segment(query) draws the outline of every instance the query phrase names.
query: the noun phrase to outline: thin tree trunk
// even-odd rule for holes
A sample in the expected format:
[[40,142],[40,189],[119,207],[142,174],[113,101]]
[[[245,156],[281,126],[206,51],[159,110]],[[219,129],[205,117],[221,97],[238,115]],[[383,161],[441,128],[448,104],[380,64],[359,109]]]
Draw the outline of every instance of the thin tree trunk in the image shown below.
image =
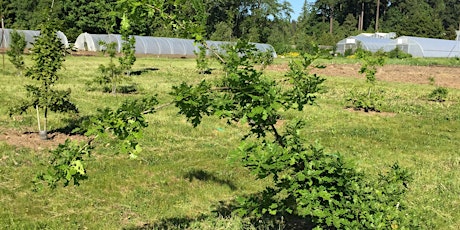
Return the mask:
[[330,23],[330,34],[333,34],[333,22],[334,18],[333,13],[334,13],[334,9],[335,8],[331,7]]
[[364,20],[364,1],[362,4],[361,19],[360,30],[363,30]]
[[377,0],[377,6],[376,19],[375,32],[378,32],[379,28],[379,18],[380,4],[380,0]]

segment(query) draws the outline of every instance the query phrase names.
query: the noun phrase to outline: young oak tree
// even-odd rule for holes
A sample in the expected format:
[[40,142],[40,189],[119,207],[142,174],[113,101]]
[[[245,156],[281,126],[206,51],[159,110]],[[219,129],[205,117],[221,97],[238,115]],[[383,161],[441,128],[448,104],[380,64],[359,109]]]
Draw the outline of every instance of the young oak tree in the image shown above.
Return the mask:
[[405,206],[403,199],[410,178],[408,172],[396,164],[391,167],[388,173],[383,174],[375,181],[356,170],[355,166],[344,159],[340,154],[328,153],[320,146],[304,144],[305,140],[301,137],[300,132],[304,125],[303,121],[295,121],[284,129],[278,122],[282,117],[283,112],[292,109],[302,111],[306,105],[314,104],[324,79],[309,73],[309,69],[317,55],[313,56],[305,54],[300,62],[291,61],[290,70],[286,75],[286,84],[281,84],[264,76],[262,72],[255,67],[259,60],[254,47],[245,42],[238,42],[222,56],[225,74],[221,79],[210,82],[204,80],[196,85],[183,84],[174,87],[171,95],[175,96],[175,103],[179,110],[196,127],[204,116],[216,115],[230,123],[247,124],[249,131],[237,152],[244,166],[260,179],[268,179],[271,183],[262,192],[245,197],[239,197],[236,213],[252,218],[257,222],[263,218],[276,221],[281,220],[289,221],[295,219],[296,225],[308,229],[314,228],[323,229],[369,229],[378,226],[382,228],[405,227],[413,227]]
[[380,53],[373,54],[364,50],[361,48],[359,48],[355,55],[361,60],[362,65],[359,71],[360,74],[365,74],[367,86],[367,90],[357,90],[355,89],[351,90],[349,95],[345,100],[350,103],[352,108],[356,110],[363,110],[366,112],[373,111],[380,112],[381,107],[383,99],[382,91],[376,87],[377,78],[376,80],[377,66],[383,66],[385,62],[385,56]]
[[[57,35],[57,31],[52,21],[47,21],[42,27],[40,35],[36,40],[32,49],[32,59],[34,62],[33,66],[26,68],[26,77],[36,81],[36,84],[25,86],[28,97],[17,107],[10,109],[10,116],[14,113],[24,113],[30,108],[35,108],[37,113],[37,119],[39,131],[42,139],[47,139],[48,116],[49,112],[78,112],[77,106],[70,101],[70,96],[71,90],[60,90],[54,89],[54,86],[59,79],[58,71],[60,70],[65,59],[66,48],[63,45]],[[43,126],[41,125],[40,116],[40,109],[43,113]]]
[[108,65],[101,64],[99,67],[101,74],[88,84],[95,83],[102,86],[104,91],[110,92],[113,94],[117,94],[117,89],[121,83],[131,80],[130,75],[131,69],[136,60],[135,53],[135,38],[131,35],[130,22],[125,13],[123,16],[121,22],[121,28],[120,32],[122,37],[122,46],[121,55],[118,59],[119,65],[115,64],[114,60],[117,55],[117,50],[116,48],[118,44],[115,42],[108,43],[102,42],[99,44],[104,47],[103,52],[108,54],[110,60]]

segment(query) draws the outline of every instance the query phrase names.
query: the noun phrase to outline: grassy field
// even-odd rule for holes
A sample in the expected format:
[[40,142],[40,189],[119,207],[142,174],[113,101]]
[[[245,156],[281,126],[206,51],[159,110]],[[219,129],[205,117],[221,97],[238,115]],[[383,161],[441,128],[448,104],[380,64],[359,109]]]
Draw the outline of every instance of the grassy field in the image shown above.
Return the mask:
[[[141,143],[144,150],[136,160],[117,154],[114,146],[108,145],[98,148],[88,163],[89,178],[78,187],[71,186],[54,190],[46,189],[34,192],[31,181],[36,173],[43,169],[49,154],[43,148],[29,148],[13,145],[6,140],[0,142],[0,229],[184,229],[238,229],[249,228],[245,221],[235,217],[224,217],[212,212],[222,203],[229,202],[237,196],[260,191],[266,182],[258,181],[236,162],[232,160],[232,153],[245,131],[243,127],[229,126],[216,118],[206,118],[201,126],[194,128],[181,116],[177,115],[177,109],[170,105],[155,114],[148,116],[149,126]],[[304,118],[308,125],[302,132],[309,142],[320,142],[329,152],[339,152],[355,162],[357,167],[373,176],[394,162],[409,169],[414,177],[407,199],[410,208],[421,218],[426,229],[460,229],[460,89],[449,89],[448,101],[441,103],[429,102],[426,98],[433,86],[402,83],[379,82],[378,86],[385,90],[384,112],[371,114],[344,109],[345,105],[344,99],[351,88],[365,84],[363,79],[323,76],[327,79],[325,92],[318,101],[318,105],[309,107],[303,112],[288,112],[283,119]],[[68,57],[61,75],[59,87],[72,89],[72,99],[78,105],[81,115],[94,114],[97,108],[117,106],[126,98],[157,94],[161,104],[170,102],[172,96],[168,94],[172,86],[182,82],[195,83],[203,78],[214,79],[221,73],[217,68],[211,75],[197,75],[195,69],[195,59],[183,59],[139,58],[133,69],[154,68],[158,69],[133,77],[140,90],[136,94],[116,96],[95,91],[87,91],[85,83],[98,74],[97,69],[99,64],[107,63],[109,59],[102,57]],[[25,78],[16,76],[12,66],[7,60],[1,73],[0,120],[0,131],[5,137],[10,132],[36,132],[36,122],[33,111],[24,115],[11,118],[7,115],[8,107],[13,106],[24,94],[23,84],[28,82]],[[51,114],[50,130],[55,130],[68,126],[67,116]],[[283,73],[272,71],[266,74],[276,79],[282,77]],[[349,62],[345,58],[327,62]],[[277,63],[286,62],[278,59]]]

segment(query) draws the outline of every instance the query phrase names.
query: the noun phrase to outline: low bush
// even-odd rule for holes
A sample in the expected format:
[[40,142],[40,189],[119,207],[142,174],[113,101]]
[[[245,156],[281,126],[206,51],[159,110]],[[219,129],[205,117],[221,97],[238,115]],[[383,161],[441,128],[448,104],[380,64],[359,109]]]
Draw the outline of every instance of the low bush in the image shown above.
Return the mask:
[[403,51],[398,47],[396,47],[396,48],[386,53],[388,58],[403,59],[410,58],[412,57],[412,55],[407,53]]
[[354,109],[357,110],[362,110],[366,112],[374,111],[376,112],[380,112],[380,108],[381,108],[384,100],[383,91],[381,90],[376,90],[371,93],[370,91],[371,89],[368,91],[365,91],[357,89],[354,89],[349,92],[349,94],[346,98],[346,100],[350,105],[349,107]]
[[303,122],[294,122],[283,136],[286,145],[282,146],[264,141],[243,144],[239,150],[244,165],[260,179],[271,178],[274,182],[261,193],[237,199],[240,205],[237,213],[257,219],[272,219],[276,216],[278,220],[286,218],[301,220],[303,228],[328,229],[346,229],[405,228],[414,229],[417,223],[414,219],[408,218],[410,214],[406,208],[404,200],[411,177],[408,172],[395,163],[386,173],[382,173],[377,180],[371,180],[363,173],[357,171],[356,166],[347,161],[339,154],[327,153],[321,146],[315,145],[306,146],[299,134],[299,129],[303,127]]

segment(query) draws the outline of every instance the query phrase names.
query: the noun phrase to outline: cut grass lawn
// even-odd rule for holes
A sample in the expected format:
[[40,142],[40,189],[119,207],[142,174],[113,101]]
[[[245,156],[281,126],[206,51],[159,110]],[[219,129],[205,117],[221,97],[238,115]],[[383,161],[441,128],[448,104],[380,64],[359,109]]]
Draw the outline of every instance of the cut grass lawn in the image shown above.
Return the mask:
[[[201,126],[194,128],[181,116],[177,115],[177,109],[171,105],[148,117],[149,125],[141,142],[143,150],[138,159],[132,161],[126,156],[116,154],[116,148],[110,145],[99,147],[87,164],[89,178],[77,187],[72,186],[51,190],[46,188],[33,193],[31,180],[37,172],[44,170],[48,155],[47,151],[10,145],[7,141],[0,141],[0,229],[137,229],[148,228],[233,229],[250,228],[244,221],[236,217],[225,218],[213,213],[220,203],[231,201],[237,196],[260,191],[267,182],[256,180],[232,158],[232,151],[238,147],[240,138],[246,133],[245,127],[228,126],[216,118],[206,118]],[[460,229],[460,89],[449,89],[448,100],[444,103],[429,102],[426,97],[433,87],[406,83],[378,82],[379,86],[385,91],[384,113],[371,114],[344,109],[345,105],[344,98],[350,89],[365,84],[362,79],[326,76],[327,91],[319,98],[317,106],[307,107],[304,112],[288,112],[283,117],[286,121],[302,117],[308,124],[302,133],[312,143],[318,140],[329,152],[339,152],[356,163],[357,167],[375,177],[390,164],[397,162],[410,170],[414,178],[407,199],[410,208],[423,220],[422,225],[427,229]],[[109,59],[102,57],[67,57],[58,87],[73,89],[71,96],[83,115],[93,115],[97,108],[118,106],[124,99],[157,94],[161,104],[170,102],[172,96],[168,94],[173,86],[182,82],[197,83],[203,78],[212,79],[217,78],[220,71],[216,69],[212,75],[197,75],[195,68],[195,59],[181,59],[139,58],[133,69],[158,68],[133,77],[140,90],[135,94],[116,96],[95,91],[87,92],[85,83],[97,74],[98,65],[107,63]],[[8,107],[14,105],[24,94],[23,84],[27,82],[26,78],[15,76],[13,66],[6,62],[1,76],[2,80],[0,102],[0,132],[7,133],[11,130],[36,132],[34,112],[12,118],[7,116]],[[66,127],[65,115],[51,114],[50,119],[50,130]],[[271,71],[266,75],[280,79],[282,73]]]

